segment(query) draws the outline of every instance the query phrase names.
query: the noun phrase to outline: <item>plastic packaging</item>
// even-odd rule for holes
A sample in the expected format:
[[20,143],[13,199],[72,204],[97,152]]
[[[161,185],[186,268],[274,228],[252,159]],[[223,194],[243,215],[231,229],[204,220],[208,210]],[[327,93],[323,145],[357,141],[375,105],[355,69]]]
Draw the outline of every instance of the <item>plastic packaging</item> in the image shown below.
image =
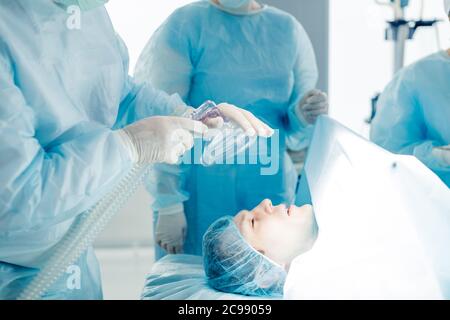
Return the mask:
[[200,121],[205,123],[210,119],[221,117],[225,120],[222,127],[210,130],[208,135],[203,138],[203,150],[201,159],[201,163],[206,166],[217,164],[222,164],[248,149],[252,144],[256,142],[257,136],[249,137],[237,124],[223,116],[215,103],[211,101],[207,101],[197,109],[194,112],[190,117],[194,120]]

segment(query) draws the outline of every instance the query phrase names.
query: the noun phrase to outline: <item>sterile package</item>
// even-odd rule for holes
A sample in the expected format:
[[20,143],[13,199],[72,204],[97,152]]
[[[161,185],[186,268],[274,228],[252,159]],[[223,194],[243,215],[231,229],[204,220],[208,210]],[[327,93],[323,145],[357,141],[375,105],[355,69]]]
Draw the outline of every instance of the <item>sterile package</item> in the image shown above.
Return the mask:
[[221,127],[214,129],[210,129],[208,134],[203,137],[203,150],[201,160],[202,164],[206,166],[212,165],[218,163],[222,163],[231,158],[243,152],[258,140],[256,136],[250,137],[244,133],[244,132],[237,124],[222,116],[220,110],[213,101],[207,101],[194,111],[191,116],[192,119],[197,121],[206,122],[210,119],[221,117],[225,120]]
[[328,117],[321,117],[316,126],[305,169],[320,234],[311,251],[296,258],[292,264],[285,287],[285,299],[450,299],[450,190],[436,175],[417,159],[411,156],[395,155],[371,143]]

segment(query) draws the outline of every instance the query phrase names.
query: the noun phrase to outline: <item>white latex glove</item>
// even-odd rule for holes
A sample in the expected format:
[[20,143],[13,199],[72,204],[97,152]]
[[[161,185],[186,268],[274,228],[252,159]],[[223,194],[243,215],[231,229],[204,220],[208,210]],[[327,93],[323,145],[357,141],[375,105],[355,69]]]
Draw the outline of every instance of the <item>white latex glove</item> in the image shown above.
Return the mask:
[[203,135],[207,132],[208,127],[200,122],[180,117],[175,117],[155,116],[139,121],[120,130],[118,132],[128,149],[134,162],[142,164],[163,163],[176,164],[182,155],[193,147],[194,141],[193,134]]
[[257,118],[250,112],[246,110],[242,109],[230,104],[222,103],[217,106],[223,116],[229,119],[239,125],[248,136],[253,136],[257,135],[263,137],[270,137],[274,134],[274,130]]
[[329,106],[328,98],[327,94],[319,90],[315,89],[308,92],[298,105],[295,111],[297,116],[303,124],[307,125],[314,124],[319,116],[328,114]]
[[158,213],[158,219],[156,224],[155,239],[156,243],[168,253],[171,254],[177,254],[182,253],[187,230],[187,224],[185,216],[183,204],[177,204],[179,205],[172,206],[168,208],[160,209]]
[[448,166],[450,166],[450,145],[447,146],[434,148],[432,152],[433,156],[441,162]]

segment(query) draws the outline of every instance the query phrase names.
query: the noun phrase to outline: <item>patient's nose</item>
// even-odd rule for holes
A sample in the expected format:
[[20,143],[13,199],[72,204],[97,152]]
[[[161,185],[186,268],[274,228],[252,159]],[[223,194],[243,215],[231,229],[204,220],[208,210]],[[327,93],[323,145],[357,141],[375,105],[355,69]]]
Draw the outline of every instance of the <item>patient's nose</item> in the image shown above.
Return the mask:
[[266,199],[262,201],[261,205],[263,208],[265,212],[270,213],[273,211],[273,207],[272,203],[270,199]]

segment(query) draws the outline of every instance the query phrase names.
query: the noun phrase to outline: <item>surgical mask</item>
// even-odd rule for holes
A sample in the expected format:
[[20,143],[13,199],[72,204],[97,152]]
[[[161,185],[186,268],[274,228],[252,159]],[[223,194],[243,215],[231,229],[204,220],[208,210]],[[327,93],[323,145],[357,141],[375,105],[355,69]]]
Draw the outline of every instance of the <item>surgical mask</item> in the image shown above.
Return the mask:
[[219,0],[220,3],[224,8],[234,10],[241,8],[245,6],[248,6],[251,1],[252,0]]
[[81,11],[88,11],[95,8],[102,6],[108,2],[110,0],[53,0],[53,1],[66,7],[73,6],[71,5],[77,6],[79,7]]

